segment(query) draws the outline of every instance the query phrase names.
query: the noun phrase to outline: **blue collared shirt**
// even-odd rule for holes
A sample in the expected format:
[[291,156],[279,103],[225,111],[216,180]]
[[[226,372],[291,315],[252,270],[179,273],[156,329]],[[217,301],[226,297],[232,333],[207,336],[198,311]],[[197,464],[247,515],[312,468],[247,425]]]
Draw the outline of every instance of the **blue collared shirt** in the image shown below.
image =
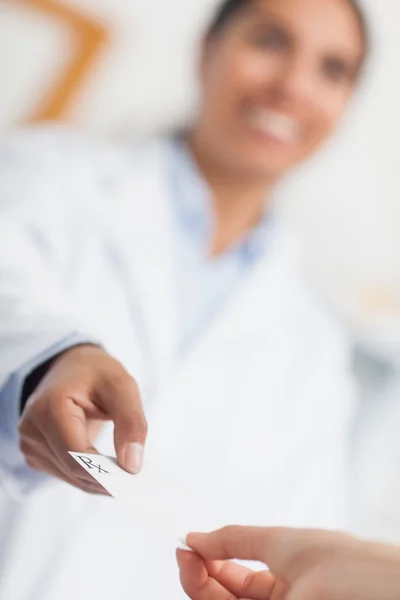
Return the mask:
[[[180,338],[179,352],[184,354],[187,348],[196,341],[196,337],[207,325],[217,311],[222,309],[224,301],[240,282],[257,257],[262,253],[268,236],[269,218],[265,217],[245,238],[216,258],[210,259],[208,255],[209,242],[213,225],[211,194],[190,153],[181,138],[172,136],[169,140],[168,164],[170,195],[174,204],[175,226],[175,237],[177,241],[179,258],[177,287],[181,305]],[[0,476],[3,471],[3,484],[7,483],[7,473],[22,481],[18,491],[25,492],[36,485],[44,476],[27,468],[18,446],[18,434],[17,430],[21,392],[26,376],[41,364],[64,350],[77,344],[93,341],[75,334],[63,340],[40,355],[35,357],[10,376],[4,387],[0,391]]]
[[196,337],[208,323],[218,309],[222,308],[224,300],[230,293],[263,250],[265,246],[270,219],[266,215],[248,235],[218,257],[210,258],[208,251],[213,228],[213,219],[211,193],[182,138],[175,137],[170,140],[170,180],[172,191],[179,256],[179,266],[178,295],[181,300],[181,314],[180,349],[183,353],[189,345],[195,342]]

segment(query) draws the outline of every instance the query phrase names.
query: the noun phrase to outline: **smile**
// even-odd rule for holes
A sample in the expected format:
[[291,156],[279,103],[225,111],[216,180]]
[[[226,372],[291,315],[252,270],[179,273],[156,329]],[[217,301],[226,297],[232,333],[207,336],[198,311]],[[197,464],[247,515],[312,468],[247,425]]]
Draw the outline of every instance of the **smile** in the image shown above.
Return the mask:
[[294,119],[277,111],[270,110],[265,108],[253,107],[247,114],[247,121],[251,128],[261,134],[282,143],[291,144],[298,142],[301,130],[299,123]]

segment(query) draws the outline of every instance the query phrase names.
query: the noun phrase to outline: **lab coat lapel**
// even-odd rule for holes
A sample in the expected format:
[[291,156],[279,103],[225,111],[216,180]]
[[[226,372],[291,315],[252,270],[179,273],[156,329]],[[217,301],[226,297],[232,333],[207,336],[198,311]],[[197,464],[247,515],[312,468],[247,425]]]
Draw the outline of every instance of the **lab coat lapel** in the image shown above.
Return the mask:
[[[221,344],[225,346],[235,340],[243,347],[257,348],[261,342],[265,350],[265,343],[270,344],[273,338],[275,347],[282,345],[289,332],[288,324],[297,323],[293,311],[301,311],[297,303],[299,299],[299,289],[294,289],[298,280],[298,245],[296,236],[278,221],[265,233],[268,237],[263,254],[250,267],[235,290],[225,301],[198,339],[187,359],[191,361],[191,356],[203,351],[208,346],[215,348]],[[283,315],[292,312],[292,318],[288,319]],[[288,350],[284,348],[283,355]]]
[[[272,518],[285,520],[293,512],[293,524],[307,512],[312,523],[313,503],[309,496],[322,497],[318,482],[330,478],[341,474],[344,425],[351,416],[352,406],[351,391],[344,370],[344,341],[331,322],[322,316],[297,271],[298,254],[295,240],[280,226],[274,233],[264,256],[255,264],[246,281],[226,303],[225,308],[197,341],[164,388],[152,414],[146,452],[166,470],[170,478],[187,487],[194,495],[213,500],[209,518],[226,522],[250,522],[251,516],[260,523]],[[323,459],[320,473],[316,449],[332,457],[325,470]],[[296,506],[291,505],[291,495],[296,488],[301,490]],[[226,489],[230,491],[231,499],[227,504]]]
[[173,218],[169,195],[169,184],[167,176],[167,149],[164,142],[152,141],[145,151],[142,146],[139,160],[132,162],[132,170],[123,190],[118,205],[113,207],[115,213],[112,242],[119,255],[118,259],[124,271],[124,281],[127,287],[127,298],[136,304],[130,310],[136,323],[136,329],[141,335],[141,344],[153,374],[152,381],[159,380],[163,372],[168,369],[173,358],[176,342],[176,321],[177,299],[173,237]]

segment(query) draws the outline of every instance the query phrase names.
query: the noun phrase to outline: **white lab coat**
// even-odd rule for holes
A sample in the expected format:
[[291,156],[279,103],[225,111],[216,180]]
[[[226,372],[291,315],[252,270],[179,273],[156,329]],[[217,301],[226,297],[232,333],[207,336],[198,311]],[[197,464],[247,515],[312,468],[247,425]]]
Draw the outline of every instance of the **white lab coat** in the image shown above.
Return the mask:
[[[349,342],[345,332],[302,283],[297,264],[297,246],[283,226],[277,226],[266,251],[241,286],[183,359],[175,359],[178,311],[174,275],[175,255],[170,204],[166,196],[165,147],[162,140],[152,140],[133,155],[131,150],[94,147],[73,138],[65,140],[50,132],[34,142],[20,142],[20,175],[10,175],[4,195],[1,247],[4,274],[0,282],[0,382],[26,359],[69,332],[77,330],[100,341],[137,378],[146,402],[152,458],[166,475],[215,508],[226,522],[333,527],[347,527],[347,441],[356,398],[349,362]],[[116,509],[112,500],[91,497],[56,481],[19,505],[2,495],[2,544],[6,548],[0,571],[0,596],[9,600],[81,600],[182,598],[172,544],[143,529],[135,520],[134,506],[130,515]],[[103,452],[112,452],[112,433],[108,428],[99,446]],[[52,262],[46,264],[40,256],[43,243],[52,248]],[[112,201],[100,189],[100,179],[114,186]],[[19,483],[9,480],[8,489]]]

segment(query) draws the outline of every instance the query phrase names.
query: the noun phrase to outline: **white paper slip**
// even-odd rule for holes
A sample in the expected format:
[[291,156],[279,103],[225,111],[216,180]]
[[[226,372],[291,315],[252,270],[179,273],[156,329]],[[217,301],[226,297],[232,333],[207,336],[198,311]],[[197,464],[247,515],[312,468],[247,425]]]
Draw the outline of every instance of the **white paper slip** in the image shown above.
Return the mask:
[[156,533],[179,541],[179,548],[191,551],[184,541],[186,534],[190,531],[209,531],[222,525],[210,519],[211,511],[202,498],[201,503],[186,490],[178,487],[170,482],[161,471],[147,460],[140,475],[131,475],[119,467],[115,458],[105,456],[70,452],[71,456],[99,483],[131,513],[138,521]]
[[193,551],[186,543],[186,539],[182,538],[178,538],[178,543],[177,547],[182,550],[193,552]]

